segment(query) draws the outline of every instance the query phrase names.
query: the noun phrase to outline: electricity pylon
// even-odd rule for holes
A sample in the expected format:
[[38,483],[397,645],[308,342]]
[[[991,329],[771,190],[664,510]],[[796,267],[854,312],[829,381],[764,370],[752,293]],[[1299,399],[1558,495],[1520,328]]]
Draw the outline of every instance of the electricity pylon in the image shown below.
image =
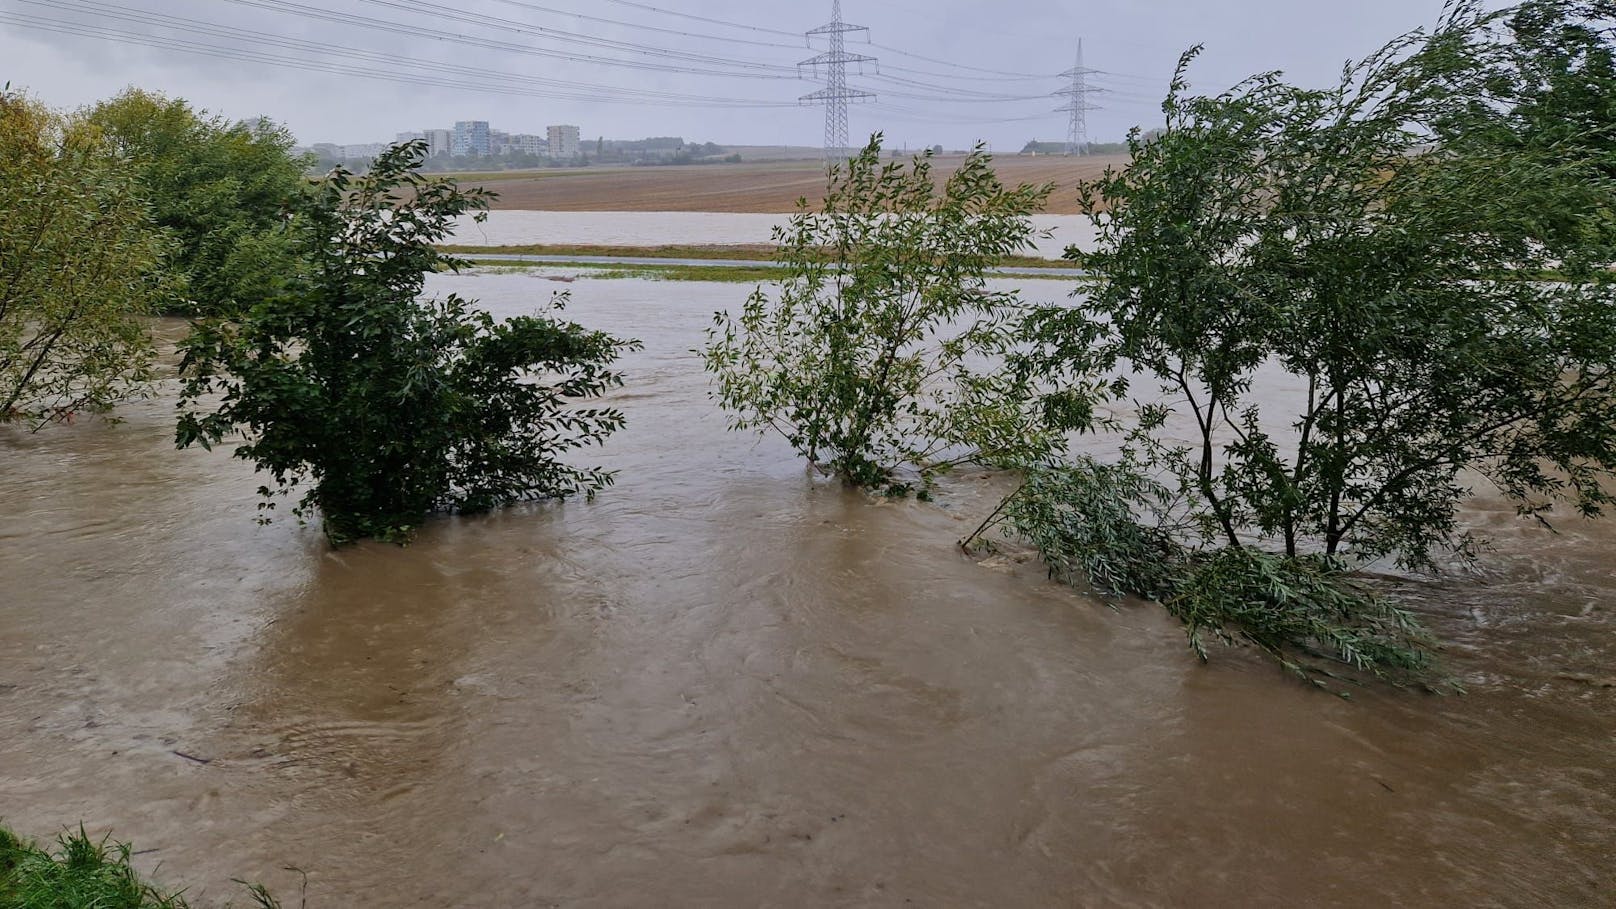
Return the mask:
[[823,105],[826,111],[825,132],[825,154],[828,161],[843,158],[848,154],[849,130],[848,104],[875,100],[875,94],[847,86],[847,68],[849,64],[856,64],[862,74],[864,63],[877,63],[876,58],[847,52],[845,48],[847,34],[869,30],[865,27],[842,22],[841,0],[834,0],[832,22],[806,32],[810,45],[814,37],[828,36],[829,47],[827,51],[799,64],[812,69],[816,75],[823,72],[826,82],[826,88],[801,97],[801,103]]
[[1086,155],[1088,145],[1087,112],[1102,109],[1090,103],[1089,98],[1091,93],[1103,91],[1090,85],[1088,79],[1095,71],[1084,66],[1083,41],[1079,39],[1075,66],[1059,75],[1072,81],[1068,87],[1053,93],[1057,96],[1069,97],[1068,103],[1055,111],[1069,114],[1067,155]]

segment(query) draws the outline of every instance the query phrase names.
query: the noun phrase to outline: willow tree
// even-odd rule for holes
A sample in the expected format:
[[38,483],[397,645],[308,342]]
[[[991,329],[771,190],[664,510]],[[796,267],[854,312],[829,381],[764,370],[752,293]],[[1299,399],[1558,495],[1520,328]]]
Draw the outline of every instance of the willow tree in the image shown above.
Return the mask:
[[[1164,105],[1166,128],[1148,141],[1131,138],[1132,163],[1083,187],[1099,231],[1098,248],[1081,259],[1103,281],[1037,321],[1043,363],[1056,372],[1123,375],[1122,459],[1037,481],[1008,511],[1057,563],[1136,565],[1142,544],[1177,566],[1165,582],[1151,572],[1148,588],[1120,590],[1157,597],[1185,621],[1199,650],[1205,634],[1256,643],[1305,675],[1322,655],[1381,672],[1422,666],[1424,641],[1412,618],[1358,584],[1353,571],[1384,559],[1415,570],[1479,550],[1459,511],[1480,483],[1493,487],[1533,520],[1601,514],[1616,498],[1616,289],[1602,243],[1616,186],[1595,155],[1564,154],[1569,144],[1482,142],[1497,126],[1493,107],[1429,89],[1439,75],[1459,92],[1489,83],[1462,75],[1495,18],[1459,4],[1433,33],[1406,36],[1355,67],[1331,90],[1298,89],[1271,73],[1213,98],[1189,93],[1186,55]],[[1120,498],[1131,521],[1170,531],[1162,534],[1093,536],[1094,501]],[[1122,482],[1118,471],[1141,473],[1150,483]],[[1115,510],[1099,510],[1114,528]]]
[[908,162],[881,163],[879,134],[857,157],[833,167],[823,206],[812,210],[804,200],[788,225],[775,231],[785,276],[779,287],[757,289],[737,316],[718,313],[704,352],[705,365],[716,378],[716,396],[737,429],[779,432],[810,464],[855,486],[901,492],[928,485],[936,474],[963,462],[1018,463],[1049,449],[1059,436],[1037,420],[1032,386],[1004,365],[1027,307],[1015,291],[990,287],[987,272],[1004,257],[1027,250],[1036,236],[1029,216],[1042,208],[1050,186],[1003,186],[981,147],[945,180],[937,179],[930,151]]
[[166,296],[161,264],[167,247],[163,235],[152,223],[138,186],[100,130],[82,117],[60,115],[19,94],[0,92],[0,422],[19,421],[36,428],[86,412],[103,412],[122,399],[142,392],[150,379],[151,345],[142,317],[153,312]]

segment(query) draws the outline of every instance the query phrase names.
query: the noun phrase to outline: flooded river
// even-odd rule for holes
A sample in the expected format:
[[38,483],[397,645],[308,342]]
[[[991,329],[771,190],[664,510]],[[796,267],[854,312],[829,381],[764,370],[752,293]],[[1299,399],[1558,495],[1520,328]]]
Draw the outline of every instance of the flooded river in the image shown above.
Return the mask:
[[[170,398],[129,406],[122,426],[89,421],[28,436],[0,429],[6,483],[0,529],[0,817],[35,836],[78,822],[136,840],[141,867],[205,904],[240,894],[231,877],[263,880],[295,906],[302,868],[310,906],[1601,906],[1616,903],[1616,526],[1567,525],[1558,537],[1523,530],[1505,506],[1482,502],[1469,515],[1500,547],[1479,574],[1406,587],[1449,646],[1443,657],[1467,696],[1368,688],[1347,701],[1305,688],[1249,654],[1224,652],[1202,667],[1159,607],[1108,607],[1046,581],[1035,564],[965,559],[953,545],[989,509],[1001,482],[970,472],[949,479],[938,503],[878,503],[811,480],[783,443],[727,433],[693,353],[713,312],[744,297],[744,286],[579,280],[570,315],[591,326],[645,340],[616,399],[631,421],[600,458],[623,473],[596,502],[520,508],[482,519],[434,521],[409,549],[373,544],[330,553],[316,529],[254,523],[253,471],[222,452],[173,451]],[[446,277],[434,282],[511,315],[560,286],[531,274]]]

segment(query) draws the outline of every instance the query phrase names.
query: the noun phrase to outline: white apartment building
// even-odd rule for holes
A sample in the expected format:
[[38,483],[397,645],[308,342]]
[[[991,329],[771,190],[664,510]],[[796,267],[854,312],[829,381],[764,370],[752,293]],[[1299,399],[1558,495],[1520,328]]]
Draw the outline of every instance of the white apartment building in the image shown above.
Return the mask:
[[510,152],[514,154],[528,154],[538,156],[544,156],[548,150],[548,142],[547,137],[533,134],[514,134],[510,136],[509,145]]
[[423,136],[428,146],[427,152],[429,157],[433,157],[450,154],[452,150],[453,134],[452,130],[446,129],[428,129],[423,131]]
[[549,157],[556,160],[568,160],[578,158],[580,154],[580,127],[569,125],[552,125],[547,128],[547,133],[549,152]]

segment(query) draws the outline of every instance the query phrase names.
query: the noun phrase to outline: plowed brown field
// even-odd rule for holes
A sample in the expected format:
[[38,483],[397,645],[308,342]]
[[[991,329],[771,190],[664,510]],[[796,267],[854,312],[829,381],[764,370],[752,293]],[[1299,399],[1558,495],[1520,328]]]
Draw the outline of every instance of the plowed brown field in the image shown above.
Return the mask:
[[[479,181],[465,180],[469,185],[483,185],[499,194],[494,209],[560,211],[647,211],[781,213],[794,211],[799,198],[821,200],[826,181],[824,164],[813,160],[727,165],[604,168],[577,170],[550,170],[502,174]],[[1046,212],[1053,214],[1079,214],[1075,183],[1098,176],[1107,166],[1126,163],[1125,156],[1099,156],[1078,158],[1009,156],[994,160],[1001,179],[1010,184],[1053,182],[1057,187]],[[965,158],[951,155],[937,159],[936,171],[940,177],[953,172]]]

